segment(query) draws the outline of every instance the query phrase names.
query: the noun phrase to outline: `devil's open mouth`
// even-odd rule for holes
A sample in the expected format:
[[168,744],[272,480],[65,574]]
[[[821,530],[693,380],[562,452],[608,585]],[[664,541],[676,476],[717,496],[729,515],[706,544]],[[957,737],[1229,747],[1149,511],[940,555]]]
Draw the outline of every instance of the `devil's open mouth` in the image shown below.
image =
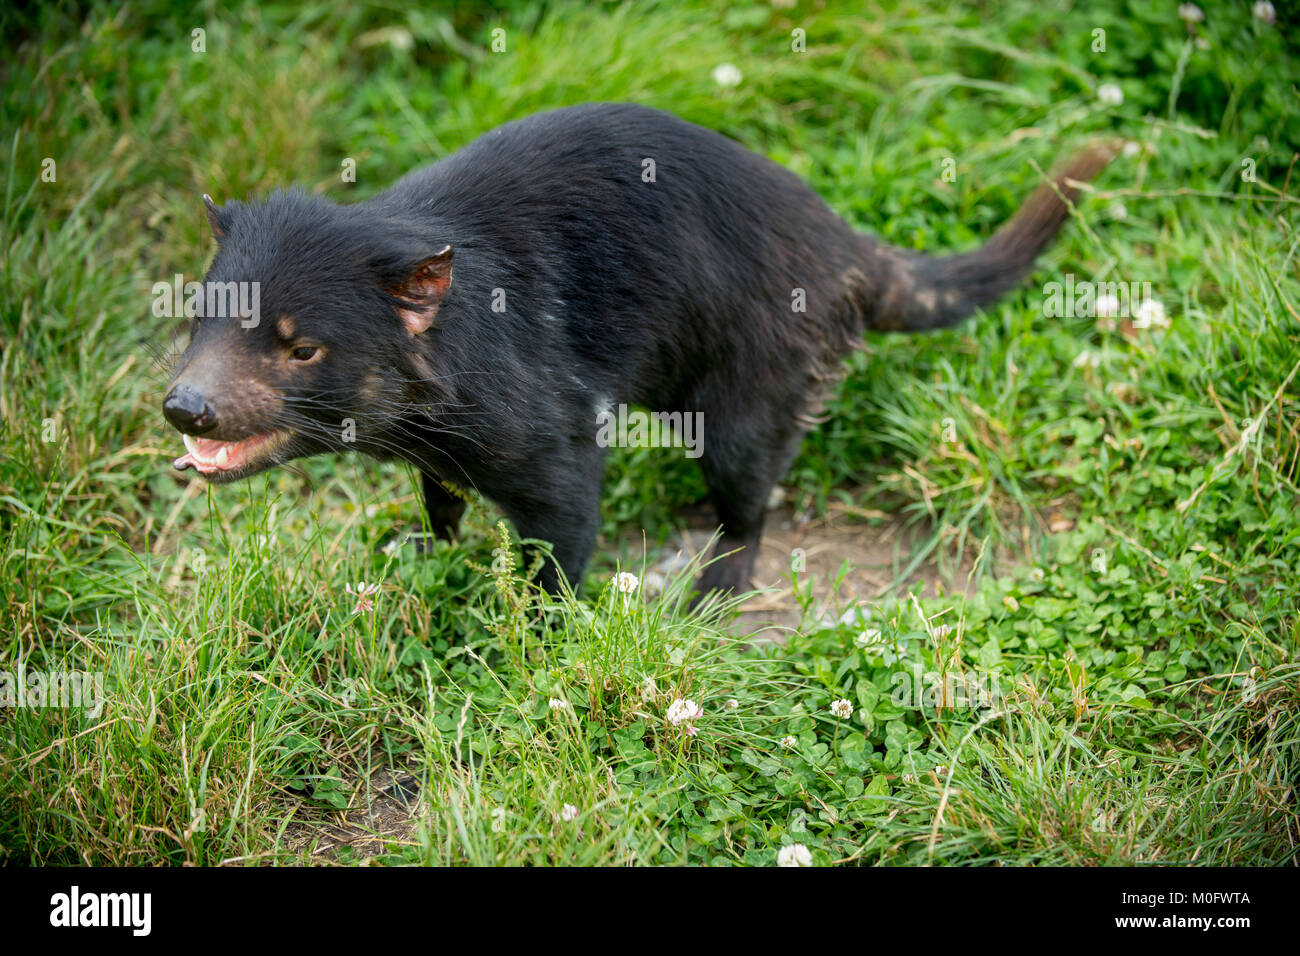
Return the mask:
[[232,480],[255,472],[274,463],[276,453],[290,437],[288,432],[277,430],[259,434],[237,441],[226,441],[182,435],[188,453],[174,460],[173,467],[180,471],[192,467],[210,480]]

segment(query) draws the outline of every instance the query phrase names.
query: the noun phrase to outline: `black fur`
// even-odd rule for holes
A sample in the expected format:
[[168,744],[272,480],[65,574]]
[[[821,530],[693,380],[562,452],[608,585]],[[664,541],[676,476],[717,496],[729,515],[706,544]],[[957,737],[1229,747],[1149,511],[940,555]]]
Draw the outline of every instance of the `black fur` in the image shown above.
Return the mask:
[[[704,414],[702,465],[723,531],[718,553],[744,550],[710,566],[700,590],[745,589],[770,490],[784,473],[845,354],[865,329],[921,330],[949,324],[1000,295],[1030,269],[1034,258],[1067,217],[1071,179],[1087,179],[1108,157],[1094,150],[1040,190],[1003,231],[978,252],[939,260],[888,247],[851,229],[793,174],[724,137],[656,110],[632,105],[594,104],[543,113],[503,126],[364,203],[343,207],[296,190],[209,210],[220,245],[207,280],[261,282],[262,321],[253,329],[223,317],[201,318],[173,379],[167,417],[185,432],[231,442],[277,428],[277,438],[245,466],[208,477],[228,481],[292,457],[349,449],[409,460],[426,474],[425,490],[435,531],[453,533],[461,508],[430,476],[472,487],[499,504],[523,535],[554,544],[542,583],[555,589],[561,569],[576,586],[596,539],[603,458],[595,438],[597,410],[622,403]],[[399,317],[403,309],[432,323],[413,332]],[[304,344],[321,350],[302,362],[293,356]],[[796,290],[803,290],[807,311],[795,311]],[[347,418],[355,423],[355,441],[345,441]],[[647,158],[654,163],[653,182],[643,178]]]

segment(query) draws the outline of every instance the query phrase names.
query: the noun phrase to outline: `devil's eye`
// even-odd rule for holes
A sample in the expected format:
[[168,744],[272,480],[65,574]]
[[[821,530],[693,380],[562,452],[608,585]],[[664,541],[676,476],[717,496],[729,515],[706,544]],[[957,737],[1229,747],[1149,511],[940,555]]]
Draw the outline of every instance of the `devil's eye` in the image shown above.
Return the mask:
[[318,348],[314,346],[301,346],[294,349],[291,356],[296,360],[305,362],[310,360],[318,353]]

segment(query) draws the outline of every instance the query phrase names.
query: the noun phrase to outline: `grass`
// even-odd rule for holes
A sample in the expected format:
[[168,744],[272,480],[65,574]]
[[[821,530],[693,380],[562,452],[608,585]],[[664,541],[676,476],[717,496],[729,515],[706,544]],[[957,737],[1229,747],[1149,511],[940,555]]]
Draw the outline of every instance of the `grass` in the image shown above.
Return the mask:
[[[0,301],[0,671],[101,673],[104,709],[22,707],[0,710],[0,859],[18,864],[357,863],[362,853],[314,854],[324,824],[365,818],[374,770],[414,774],[426,798],[409,829],[375,842],[381,861],[447,864],[771,864],[789,843],[805,844],[816,864],[1295,864],[1300,753],[1300,326],[1293,160],[1299,148],[1296,35],[1251,19],[1248,5],[1211,6],[1191,33],[1169,8],[1138,3],[908,3],[543,5],[398,11],[379,3],[182,11],[162,4],[51,6],[5,18]],[[802,509],[902,513],[922,534],[888,592],[851,606],[817,598],[806,574],[795,578],[804,622],[783,644],[746,646],[725,623],[685,611],[686,568],[658,601],[611,586],[619,557],[638,575],[643,557],[614,543],[624,533],[663,541],[703,488],[691,462],[647,450],[616,450],[610,461],[603,544],[581,599],[538,596],[490,505],[473,508],[459,541],[421,556],[380,546],[417,520],[418,501],[405,469],[343,458],[214,490],[169,471],[178,444],[158,413],[163,377],[150,356],[178,331],[150,313],[152,283],[197,274],[212,253],[197,194],[236,197],[299,181],[341,202],[363,198],[508,118],[595,98],[649,102],[732,136],[803,174],[849,221],[908,248],[967,250],[989,235],[1065,151],[1101,134],[1144,144],[1112,165],[1026,287],[969,323],[928,337],[869,336],[785,482]],[[1148,282],[1171,318],[1166,332],[1045,315],[1046,283],[1077,279]],[[974,574],[925,599],[901,583],[923,560],[979,557]],[[703,706],[692,736],[666,718],[677,697]],[[381,584],[369,610],[344,589],[358,580]],[[724,89],[711,76],[718,64],[736,64],[744,80]],[[1100,106],[1098,83],[1118,83],[1124,103]],[[356,160],[356,183],[340,181],[343,160]]]

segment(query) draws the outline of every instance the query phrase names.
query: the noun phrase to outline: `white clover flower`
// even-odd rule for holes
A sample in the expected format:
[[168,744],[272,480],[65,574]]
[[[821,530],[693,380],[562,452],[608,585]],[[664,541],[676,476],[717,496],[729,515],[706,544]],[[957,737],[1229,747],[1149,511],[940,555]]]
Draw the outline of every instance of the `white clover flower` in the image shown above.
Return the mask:
[[1114,83],[1104,83],[1097,88],[1097,96],[1099,100],[1103,105],[1112,106],[1117,106],[1122,104],[1124,99],[1124,95],[1120,86]]
[[640,582],[636,575],[629,572],[620,572],[615,576],[614,581],[615,586],[618,591],[625,594],[631,594],[636,592],[640,586]]
[[830,709],[833,715],[840,719],[847,719],[851,717],[854,709],[852,704],[848,699],[840,698],[832,702]]
[[946,624],[941,624],[933,628],[933,634],[935,639],[943,639],[949,636],[953,631],[953,626]]
[[568,702],[566,700],[558,698],[550,698],[548,704],[551,711],[563,710],[569,706]]
[[381,589],[380,584],[368,584],[361,580],[355,587],[351,584],[345,584],[345,591],[356,598],[353,613],[358,613],[373,610],[374,606],[373,596],[379,593]]
[[1045,580],[1045,571],[1041,568],[1036,567],[1030,571],[1029,576],[1030,580],[1035,583],[1043,583]]
[[914,784],[917,782],[917,778],[916,774],[910,773],[906,773],[901,776],[901,779],[904,784]]
[[812,867],[812,855],[804,844],[795,843],[783,847],[779,852],[777,862],[779,867]]
[[733,88],[739,85],[743,78],[741,71],[732,63],[722,63],[713,70],[712,77],[719,86],[726,88]]
[[1100,318],[1113,318],[1117,316],[1120,310],[1121,304],[1117,296],[1110,294],[1106,294],[1098,297],[1095,304],[1095,315]]
[[507,812],[503,807],[495,807],[491,812],[492,821],[491,826],[492,832],[497,833],[504,832]]
[[703,709],[692,700],[678,698],[671,703],[666,712],[666,716],[669,722],[675,726],[685,723],[703,716]]
[[1189,24],[1204,21],[1204,14],[1200,7],[1193,3],[1184,3],[1179,5],[1178,10],[1179,17]]
[[1118,220],[1126,219],[1128,215],[1127,207],[1121,202],[1113,202],[1109,208],[1109,213],[1112,218]]
[[1143,301],[1138,308],[1133,323],[1134,329],[1161,329],[1168,328],[1170,324],[1163,304],[1157,300],[1149,299]]
[[1267,0],[1257,0],[1252,7],[1252,12],[1254,17],[1269,25],[1276,24],[1276,11],[1273,4]]
[[576,819],[579,814],[578,808],[574,804],[564,803],[558,818],[564,822],[571,822]]
[[878,644],[881,640],[882,636],[881,630],[877,628],[867,628],[860,633],[855,639],[855,643],[858,647],[865,648]]
[[791,735],[787,735],[781,739],[780,744],[784,749],[792,750],[796,748],[797,744],[797,741],[795,737]]
[[733,698],[727,700],[724,705],[725,710],[730,711],[736,711],[739,707],[739,701]]
[[1125,143],[1122,149],[1122,155],[1127,158],[1134,158],[1141,154],[1143,150],[1142,144],[1134,140],[1130,140]]

